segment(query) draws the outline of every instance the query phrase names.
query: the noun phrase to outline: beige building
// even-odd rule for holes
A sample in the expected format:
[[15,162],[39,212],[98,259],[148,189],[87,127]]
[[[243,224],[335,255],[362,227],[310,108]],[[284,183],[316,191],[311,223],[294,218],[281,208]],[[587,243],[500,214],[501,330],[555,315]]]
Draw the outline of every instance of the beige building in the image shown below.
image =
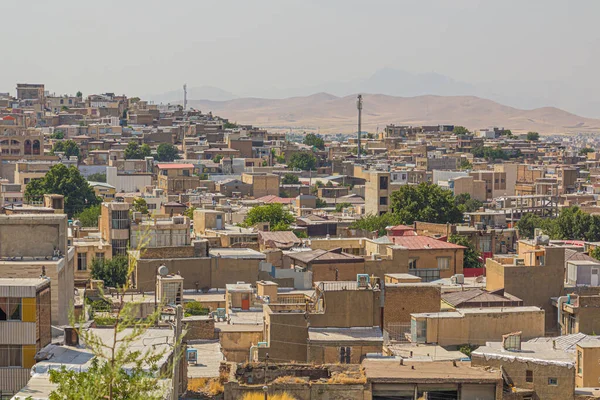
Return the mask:
[[112,255],[125,255],[129,247],[130,231],[130,221],[129,212],[130,204],[122,202],[106,202],[101,204],[101,214],[99,223],[99,227],[102,239],[110,244],[112,248]]
[[194,164],[178,163],[156,163],[157,187],[170,194],[182,193],[191,189],[195,189],[200,186],[200,177],[194,175]]
[[146,247],[166,247],[189,246],[191,243],[190,228],[190,219],[184,216],[162,217],[156,216],[144,219],[135,217],[131,224],[130,229],[130,248],[137,249],[142,246]]
[[83,238],[73,238],[73,246],[75,250],[75,259],[74,278],[77,285],[84,285],[90,278],[90,272],[93,260],[96,259],[105,259],[107,260],[112,258],[112,249],[111,245],[100,238],[88,237]]
[[279,196],[279,192],[280,176],[275,174],[255,172],[250,173],[243,173],[241,178],[244,183],[252,185],[252,197],[258,198],[269,195]]
[[537,307],[514,307],[510,308],[459,309],[453,312],[425,313],[411,314],[411,334],[413,343],[436,343],[441,346],[461,345],[465,344],[478,345],[483,345],[487,342],[498,338],[507,333],[521,331],[524,340],[544,336],[544,311]]
[[74,249],[68,247],[67,216],[63,214],[36,215],[30,214],[19,214],[17,215],[0,215],[0,277],[9,278],[37,278],[41,275],[49,276],[51,283],[51,312],[52,324],[63,325],[68,323],[68,314],[73,304],[74,290]]
[[36,362],[34,358],[37,352],[50,343],[52,338],[51,330],[50,310],[51,298],[50,279],[39,278],[0,278],[0,333],[2,337],[0,348],[0,393],[13,393],[18,391],[27,384],[30,377],[30,369]]

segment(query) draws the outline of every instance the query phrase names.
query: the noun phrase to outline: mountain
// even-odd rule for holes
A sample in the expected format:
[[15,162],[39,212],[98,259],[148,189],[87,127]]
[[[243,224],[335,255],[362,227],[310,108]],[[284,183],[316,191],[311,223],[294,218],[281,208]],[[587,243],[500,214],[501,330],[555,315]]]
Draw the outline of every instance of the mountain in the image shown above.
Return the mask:
[[[196,87],[188,87],[187,94],[188,99],[206,99],[216,101],[226,101],[239,97],[225,90],[212,86],[204,86]],[[148,95],[142,98],[153,101],[156,103],[183,103],[183,88],[180,89],[167,92],[160,94]]]
[[[363,94],[363,129],[373,132],[391,123],[398,124],[423,125],[450,124],[463,125],[471,129],[478,129],[493,126],[501,126],[516,132],[537,131],[541,133],[553,133],[600,132],[600,120],[582,117],[554,107],[547,107],[525,110],[506,106],[493,101],[474,96],[439,96],[429,95],[409,97],[401,97],[378,94]],[[326,93],[318,93],[313,95],[292,97],[283,99],[241,98],[224,101],[190,100],[189,105],[205,112],[211,111],[215,114],[240,123],[251,124],[277,130],[286,130],[293,129],[318,131],[322,133],[349,133],[356,132],[356,95],[352,95],[340,97]]]

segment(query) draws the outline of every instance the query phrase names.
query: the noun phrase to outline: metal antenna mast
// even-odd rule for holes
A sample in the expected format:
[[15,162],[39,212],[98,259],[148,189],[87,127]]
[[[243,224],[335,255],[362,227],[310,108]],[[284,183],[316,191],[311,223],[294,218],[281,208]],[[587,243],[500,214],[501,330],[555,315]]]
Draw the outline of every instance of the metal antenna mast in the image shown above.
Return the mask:
[[184,94],[183,105],[183,109],[186,110],[187,110],[187,84],[184,84],[183,87]]
[[362,103],[362,96],[360,93],[357,97],[357,101],[358,117],[358,142],[357,140],[358,145],[357,154],[357,158],[360,159],[361,155],[361,123]]

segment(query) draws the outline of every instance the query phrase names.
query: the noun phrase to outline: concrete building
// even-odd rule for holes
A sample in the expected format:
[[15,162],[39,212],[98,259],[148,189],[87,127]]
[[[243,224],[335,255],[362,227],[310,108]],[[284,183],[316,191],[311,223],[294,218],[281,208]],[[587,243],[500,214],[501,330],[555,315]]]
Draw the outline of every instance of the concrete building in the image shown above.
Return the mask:
[[152,184],[152,173],[142,172],[119,171],[117,167],[109,166],[106,169],[107,183],[113,187],[117,193],[122,192],[140,192],[144,190],[144,188]]
[[194,164],[178,163],[159,163],[155,165],[157,180],[157,187],[164,190],[166,193],[170,194],[183,193],[189,190],[195,189],[200,186],[200,182],[201,180],[199,176],[194,176]]
[[441,346],[461,345],[465,344],[482,345],[505,334],[521,330],[524,340],[544,335],[544,311],[537,307],[528,307],[468,309],[459,309],[453,312],[425,313],[411,314],[411,342],[416,343],[436,343]]
[[397,340],[405,340],[403,335],[410,332],[411,314],[416,313],[440,312],[440,286],[436,284],[415,282],[405,282],[391,283],[386,281],[394,279],[399,280],[408,280],[408,277],[394,278],[393,275],[387,274],[384,289],[384,293],[383,328],[388,332],[389,336]]
[[94,259],[101,259],[108,260],[112,258],[112,248],[111,244],[98,237],[86,237],[84,238],[73,238],[73,246],[75,250],[75,259],[74,278],[77,286],[84,286],[90,278],[90,271]]
[[128,249],[130,236],[130,221],[129,212],[130,204],[121,202],[114,202],[106,203],[101,204],[101,214],[99,224],[99,228],[102,239],[110,244],[112,248],[112,255],[125,255]]
[[35,363],[34,355],[51,342],[51,330],[50,312],[51,297],[50,280],[46,278],[0,278],[0,334],[2,338],[0,346],[0,393],[15,393],[25,386],[30,377],[30,369]]
[[52,325],[63,325],[68,323],[68,314],[73,304],[74,290],[74,249],[68,247],[67,216],[63,214],[37,215],[20,214],[18,215],[0,215],[0,277],[7,278],[37,278],[41,275],[47,276],[51,283],[51,311]]
[[278,196],[279,194],[280,176],[275,174],[256,172],[250,173],[243,173],[241,177],[242,182],[252,185],[252,196],[257,198],[269,195],[273,195]]
[[189,246],[191,243],[190,228],[190,222],[189,218],[184,216],[164,217],[153,217],[144,219],[140,218],[138,220],[135,216],[130,226],[130,247],[137,250],[139,246],[152,247],[168,247]]

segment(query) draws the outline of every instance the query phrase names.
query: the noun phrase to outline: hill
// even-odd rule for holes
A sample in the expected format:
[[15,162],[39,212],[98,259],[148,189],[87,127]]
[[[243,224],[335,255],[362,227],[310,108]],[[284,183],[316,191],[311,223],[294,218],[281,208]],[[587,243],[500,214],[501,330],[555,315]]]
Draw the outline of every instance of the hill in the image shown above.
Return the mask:
[[[411,97],[400,97],[376,94],[363,94],[363,130],[375,132],[378,126],[381,131],[387,124],[427,125],[444,124],[464,125],[470,129],[478,129],[493,126],[499,126],[519,132],[524,131],[537,131],[541,133],[557,133],[600,132],[600,120],[581,117],[554,107],[546,107],[529,110],[523,110],[503,105],[493,101],[473,96],[436,96],[430,95]],[[279,99],[241,98],[224,101],[189,100],[189,105],[205,112],[211,111],[216,114],[241,123],[282,130],[296,129],[316,131],[323,133],[355,133],[357,116],[355,95],[339,97],[326,93],[319,93],[308,96]]]

